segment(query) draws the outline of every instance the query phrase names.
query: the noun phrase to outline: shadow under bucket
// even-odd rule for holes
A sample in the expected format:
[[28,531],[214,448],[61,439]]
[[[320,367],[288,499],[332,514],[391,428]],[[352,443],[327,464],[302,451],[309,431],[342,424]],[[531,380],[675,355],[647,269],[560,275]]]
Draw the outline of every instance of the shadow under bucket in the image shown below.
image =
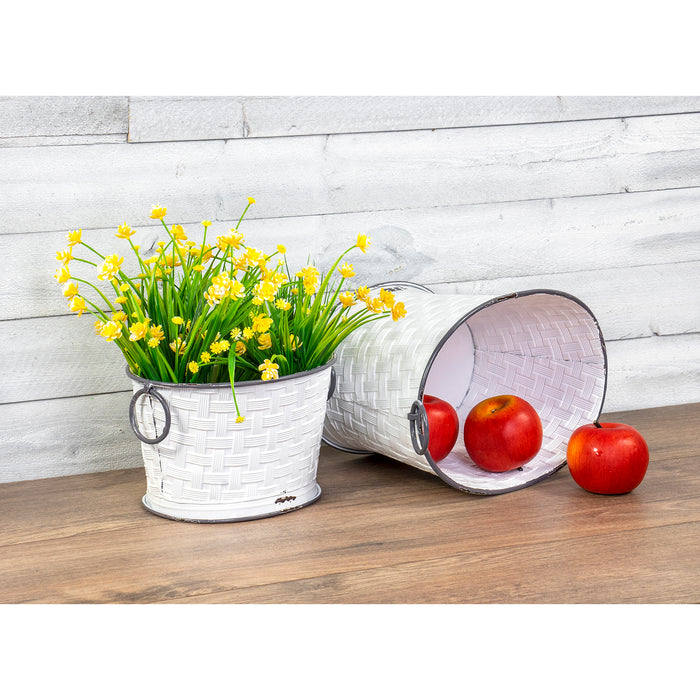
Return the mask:
[[[527,290],[500,297],[434,294],[429,289],[408,283],[396,282],[383,285],[405,303],[408,315],[397,323],[389,319],[365,325],[343,341],[336,353],[337,388],[327,407],[323,440],[337,449],[364,454],[378,453],[433,473],[458,490],[483,495],[503,493],[526,487],[551,475],[565,464],[567,442],[576,427],[596,420],[601,414],[607,381],[607,362],[604,339],[595,317],[581,301],[562,291],[541,289]],[[463,426],[470,409],[485,398],[509,393],[527,400],[539,414],[543,429],[543,442],[537,457],[519,469],[500,473],[487,472],[473,464],[464,447]],[[427,451],[427,424],[422,402],[424,394],[436,396],[453,405],[459,417],[460,433],[451,454],[436,463]]]

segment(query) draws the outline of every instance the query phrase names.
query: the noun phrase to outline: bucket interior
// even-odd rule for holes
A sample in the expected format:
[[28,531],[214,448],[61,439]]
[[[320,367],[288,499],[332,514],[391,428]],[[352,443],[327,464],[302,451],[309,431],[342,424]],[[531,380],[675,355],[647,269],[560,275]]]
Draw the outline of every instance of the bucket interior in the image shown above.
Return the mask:
[[[563,464],[570,435],[578,427],[599,418],[604,398],[606,379],[606,362],[604,346],[597,323],[588,310],[572,297],[548,292],[532,292],[488,305],[469,315],[448,334],[433,357],[424,376],[422,393],[439,397],[452,405],[459,415],[460,432],[453,451],[440,462],[429,461],[436,472],[459,488],[478,493],[497,493],[516,489],[549,475]],[[470,410],[481,400],[501,394],[511,394],[523,398],[535,408],[542,422],[543,440],[540,452],[533,460],[519,469],[500,473],[488,472],[476,466],[468,456],[463,439],[464,422]]]

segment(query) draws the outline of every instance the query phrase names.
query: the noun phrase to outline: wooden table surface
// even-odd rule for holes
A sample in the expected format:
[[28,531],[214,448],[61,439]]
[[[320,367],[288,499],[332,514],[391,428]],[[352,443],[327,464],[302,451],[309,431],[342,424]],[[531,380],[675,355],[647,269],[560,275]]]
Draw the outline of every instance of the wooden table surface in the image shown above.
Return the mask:
[[544,481],[513,493],[477,497],[454,490],[435,476],[382,457],[360,457],[322,447],[318,479],[324,493],[316,504],[275,517],[239,523],[199,524],[176,522],[150,514],[140,505],[146,482],[141,468],[0,485],[0,603],[699,603],[700,595],[700,403],[604,415],[603,419],[627,423],[637,428],[648,442],[652,459],[644,482],[629,495],[604,496],[587,493],[574,483],[566,467]]

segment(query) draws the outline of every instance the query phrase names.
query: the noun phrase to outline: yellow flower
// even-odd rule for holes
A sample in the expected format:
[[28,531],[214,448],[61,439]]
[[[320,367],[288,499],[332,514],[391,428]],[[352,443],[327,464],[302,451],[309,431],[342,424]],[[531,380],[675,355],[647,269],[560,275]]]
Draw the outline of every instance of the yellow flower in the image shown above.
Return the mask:
[[185,322],[184,321],[181,316],[175,316],[171,318],[171,322],[176,325],[181,325]]
[[150,328],[148,332],[149,337],[148,342],[148,346],[152,348],[157,347],[164,338],[164,333],[161,326],[159,325]]
[[240,415],[236,418],[235,422],[237,423],[241,423],[245,420],[244,416]]
[[272,344],[271,337],[269,333],[265,333],[258,336],[258,348],[261,350],[265,350],[270,349]]
[[201,353],[200,360],[203,364],[206,364],[210,362],[211,358],[211,356],[209,352],[205,351]]
[[122,336],[122,329],[121,324],[115,321],[112,321],[105,323],[101,330],[100,335],[108,341],[114,341]]
[[348,263],[344,263],[339,269],[340,274],[345,278],[349,278],[355,275],[355,273],[352,264]]
[[129,284],[128,283],[124,283],[118,287],[118,288],[120,292],[125,292],[129,290],[130,288]]
[[288,281],[288,277],[284,272],[276,271],[271,275],[270,279],[273,283],[279,286],[280,285]]
[[63,290],[63,295],[70,299],[78,294],[78,285],[74,282],[70,282],[65,284]]
[[236,327],[231,330],[230,334],[230,338],[233,340],[238,340],[241,336],[241,332],[240,328]]
[[229,233],[223,236],[219,236],[217,239],[217,247],[224,252],[230,246],[238,250],[244,242],[244,235],[235,229],[231,229]]
[[362,301],[366,302],[369,297],[371,293],[369,288],[365,286],[360,286],[356,291],[357,298]]
[[355,295],[351,292],[343,292],[338,297],[344,308],[352,307],[356,302]]
[[372,311],[374,313],[381,313],[383,310],[383,304],[380,298],[379,297],[365,300],[366,305],[368,310]]
[[184,354],[187,344],[182,338],[178,337],[169,344],[170,349],[174,352],[178,354]]
[[68,264],[73,258],[72,254],[72,250],[71,248],[56,252],[56,260],[64,264]]
[[235,349],[235,353],[238,357],[239,356],[243,355],[246,351],[246,347],[244,343],[240,340],[236,342]]
[[211,221],[204,219],[201,223],[204,227],[208,227],[207,228],[211,226]]
[[112,320],[118,323],[122,323],[123,322],[127,319],[127,315],[122,311],[119,311],[112,314]]
[[254,331],[249,327],[244,327],[243,332],[242,330],[242,335],[245,340],[249,340],[253,338],[254,336]]
[[251,205],[255,203],[255,199],[252,197],[248,197],[248,201],[249,205]]
[[148,330],[149,324],[150,322],[147,320],[143,322],[138,322],[131,325],[130,329],[130,333],[129,340],[133,342],[137,341],[145,337]]
[[106,257],[104,262],[98,275],[98,279],[103,280],[112,280],[119,271],[124,259],[114,254]]
[[235,279],[231,284],[229,292],[229,296],[232,298],[237,298],[239,299],[245,297],[245,287],[242,283]]
[[55,278],[59,284],[63,284],[69,281],[71,278],[70,272],[68,268],[64,266],[60,270],[56,270]]
[[[161,326],[160,325],[156,326],[152,326],[149,330],[149,337],[150,335],[149,346],[153,347],[157,346],[161,340],[163,340],[165,336]],[[152,341],[155,341],[155,344],[152,344]]]
[[215,341],[210,345],[210,349],[213,354],[218,354],[227,351],[230,347],[230,342],[224,339],[220,339],[222,340]]
[[[273,319],[268,317],[263,313],[252,317],[252,328],[253,332],[258,333],[264,333],[268,332],[273,322]],[[244,330],[244,338],[245,336],[245,328]]]
[[273,301],[278,287],[270,281],[262,281],[255,286],[253,292],[257,297],[263,301]]
[[255,248],[250,247],[246,249],[245,257],[250,265],[254,265],[259,264],[261,260],[264,260],[264,255],[262,251]]
[[184,229],[181,225],[177,224],[171,227],[171,233],[176,240],[181,242],[187,240],[187,235]]
[[393,320],[397,321],[401,318],[406,316],[406,311],[405,306],[403,302],[397,302],[393,307],[391,311]]
[[119,238],[126,239],[130,238],[135,232],[135,230],[131,229],[125,222],[118,227],[117,233],[114,235]]
[[104,327],[105,323],[101,320],[97,320],[94,324],[95,332],[97,336],[101,335],[101,332]]
[[282,299],[278,299],[275,301],[275,305],[279,310],[286,311],[290,309],[291,309],[291,304],[289,301]]
[[318,278],[304,278],[304,290],[306,294],[310,296],[314,294],[317,290],[318,286]]
[[299,337],[294,335],[295,334],[290,334],[289,341],[290,339],[290,346],[293,351],[297,350],[303,343]]
[[371,239],[365,234],[358,234],[356,245],[363,253],[367,253],[366,249],[371,243]]
[[187,366],[189,370],[192,374],[196,374],[199,370],[199,366],[197,362],[193,361],[190,361]]
[[151,215],[150,213],[150,218],[154,219],[158,219],[162,220],[165,216],[167,212],[166,207],[156,206],[152,210]]
[[286,248],[284,245],[278,244],[276,247],[277,251],[281,254],[286,254]]
[[393,293],[392,293],[383,289],[380,289],[379,297],[384,305],[388,310],[392,309],[396,302]]
[[83,312],[87,310],[86,303],[82,297],[75,295],[70,299],[69,308],[71,312],[76,312],[80,317]]
[[67,241],[71,247],[72,246],[81,242],[82,229],[72,231],[67,234]]
[[246,271],[249,267],[249,263],[247,259],[244,254],[238,257],[233,256],[230,258],[232,263],[236,270],[242,271]]
[[279,378],[279,372],[278,374],[279,364],[273,363],[270,359],[266,359],[263,363],[259,365],[258,370],[262,372],[261,376],[262,380],[266,381]]

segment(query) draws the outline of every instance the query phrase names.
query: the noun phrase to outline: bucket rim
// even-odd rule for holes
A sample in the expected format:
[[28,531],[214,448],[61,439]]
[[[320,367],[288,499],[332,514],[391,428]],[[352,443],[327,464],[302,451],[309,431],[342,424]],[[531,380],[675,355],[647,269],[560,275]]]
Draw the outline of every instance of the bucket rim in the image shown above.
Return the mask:
[[[426,382],[433,364],[441,349],[456,330],[468,319],[486,308],[508,300],[540,294],[546,294],[563,297],[575,303],[588,313],[593,322],[598,333],[602,358],[604,378],[603,387],[598,413],[595,420],[599,419],[603,409],[607,389],[608,367],[608,360],[605,340],[599,323],[592,311],[583,301],[570,293],[559,290],[544,288],[535,288],[514,292],[493,298],[475,307],[455,322],[438,343],[426,364],[418,391],[418,401],[422,402],[424,395]],[[458,490],[477,495],[496,495],[519,490],[543,480],[560,470],[566,463],[566,459],[547,472],[529,481],[508,488],[488,490],[464,486],[445,473],[427,450],[423,455],[432,470],[444,481]]]
[[[125,369],[126,374],[129,379],[145,386],[151,386],[166,389],[176,389],[185,387],[190,389],[197,388],[209,388],[213,389],[226,388],[231,388],[231,382],[203,383],[184,383],[166,382],[159,380],[152,380],[133,374],[127,365]],[[332,367],[335,362],[335,355],[332,359],[323,365],[307,370],[287,375],[281,376],[276,379],[268,380],[251,380],[234,382],[234,388],[262,385],[269,385],[318,373]]]

